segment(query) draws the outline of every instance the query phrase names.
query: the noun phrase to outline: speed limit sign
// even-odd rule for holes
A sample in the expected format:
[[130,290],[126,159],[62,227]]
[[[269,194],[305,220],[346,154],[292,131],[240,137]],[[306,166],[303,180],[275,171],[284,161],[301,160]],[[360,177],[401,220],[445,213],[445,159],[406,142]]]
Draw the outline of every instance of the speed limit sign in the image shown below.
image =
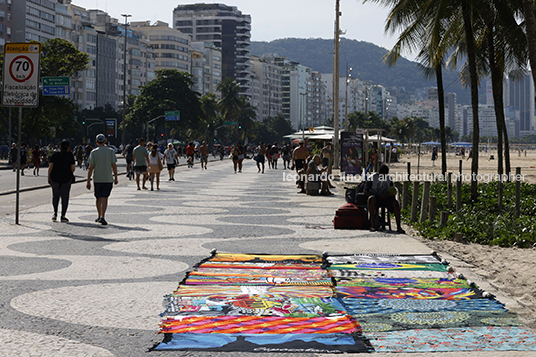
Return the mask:
[[4,59],[4,68],[2,105],[8,107],[34,107],[38,106],[39,90],[39,65],[41,48],[41,44],[37,43],[7,43],[5,46]]

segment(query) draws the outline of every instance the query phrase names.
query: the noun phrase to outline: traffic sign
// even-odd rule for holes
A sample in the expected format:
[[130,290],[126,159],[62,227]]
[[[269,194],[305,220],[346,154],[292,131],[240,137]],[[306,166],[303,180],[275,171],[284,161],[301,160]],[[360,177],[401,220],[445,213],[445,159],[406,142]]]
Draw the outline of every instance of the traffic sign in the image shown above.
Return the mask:
[[237,122],[224,122],[224,125],[229,126],[236,126],[240,124]]
[[43,77],[42,80],[44,88],[46,86],[70,86],[70,77]]
[[45,96],[66,95],[70,95],[70,77],[42,77],[43,91],[43,95]]
[[179,121],[180,119],[180,111],[169,111],[165,112],[165,121]]
[[65,95],[69,95],[70,93],[70,86],[49,86],[47,87],[43,86],[43,94],[44,96]]
[[2,98],[2,105],[8,107],[38,107],[39,94],[38,96],[39,83],[40,61],[41,43],[6,43],[4,51],[3,85]]

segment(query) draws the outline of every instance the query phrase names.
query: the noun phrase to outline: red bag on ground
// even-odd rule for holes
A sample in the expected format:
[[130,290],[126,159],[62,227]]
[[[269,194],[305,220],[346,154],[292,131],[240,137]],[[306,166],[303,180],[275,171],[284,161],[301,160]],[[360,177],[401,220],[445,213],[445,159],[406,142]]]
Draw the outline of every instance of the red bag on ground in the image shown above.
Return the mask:
[[337,210],[334,217],[333,221],[335,229],[367,229],[367,215],[365,209],[359,207],[352,203],[347,203]]

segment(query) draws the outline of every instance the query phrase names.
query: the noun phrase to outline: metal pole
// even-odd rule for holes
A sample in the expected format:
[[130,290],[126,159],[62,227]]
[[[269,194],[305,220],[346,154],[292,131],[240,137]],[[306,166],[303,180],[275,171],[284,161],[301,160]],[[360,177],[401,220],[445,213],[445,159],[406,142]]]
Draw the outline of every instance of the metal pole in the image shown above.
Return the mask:
[[339,140],[339,49],[340,45],[339,41],[340,31],[340,0],[336,0],[336,9],[335,32],[335,48],[334,75],[334,170],[339,168],[340,153]]
[[16,181],[16,213],[15,211],[16,217],[15,224],[19,225],[19,219],[20,187],[20,172],[21,154],[21,150],[22,118],[22,107],[20,107],[19,110],[18,133],[17,157],[17,161],[16,168],[17,166]]
[[348,91],[349,77],[349,73],[348,62],[346,62],[346,78],[345,97],[345,119],[343,128],[346,130],[348,126]]
[[125,146],[126,128],[125,118],[126,116],[126,77],[127,69],[126,71],[127,65],[127,25],[128,27],[127,19],[132,16],[128,14],[122,14],[121,16],[125,17],[125,26],[124,31],[125,29],[124,44],[124,57],[123,80],[123,99],[122,122],[123,126],[121,142],[123,146]]
[[11,108],[12,110],[11,106],[8,111],[9,115],[9,134],[8,143],[8,147],[11,148],[12,138],[12,122],[11,124],[12,119],[12,115]]

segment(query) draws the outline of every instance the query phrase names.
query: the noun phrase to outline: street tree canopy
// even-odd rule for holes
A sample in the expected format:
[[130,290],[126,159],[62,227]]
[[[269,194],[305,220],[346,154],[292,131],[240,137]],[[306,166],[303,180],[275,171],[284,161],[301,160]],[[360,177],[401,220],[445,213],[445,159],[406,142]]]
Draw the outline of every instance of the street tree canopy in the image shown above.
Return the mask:
[[[167,111],[180,111],[180,120],[178,124],[181,128],[196,128],[199,124],[199,118],[203,116],[197,92],[192,91],[193,81],[191,75],[177,70],[164,69],[156,71],[156,78],[141,88],[140,94],[136,99],[132,108],[126,119],[127,126],[143,126],[150,120],[163,115]],[[174,123],[170,125],[178,125]]]

